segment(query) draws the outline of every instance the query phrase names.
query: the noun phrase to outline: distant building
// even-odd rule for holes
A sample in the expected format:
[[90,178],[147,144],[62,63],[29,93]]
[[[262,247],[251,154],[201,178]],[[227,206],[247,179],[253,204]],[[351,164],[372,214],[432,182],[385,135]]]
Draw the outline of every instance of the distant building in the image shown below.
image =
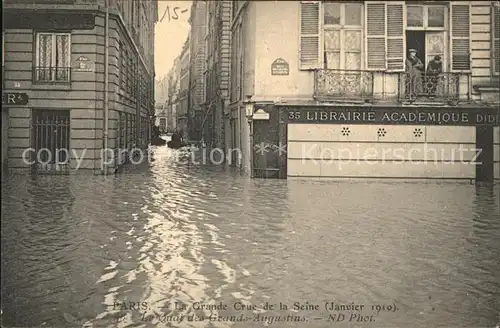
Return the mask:
[[189,79],[189,97],[188,120],[188,129],[189,139],[194,140],[203,140],[203,127],[205,123],[206,114],[205,99],[205,82],[204,78],[205,66],[205,38],[207,30],[206,18],[206,9],[208,1],[193,1],[192,4],[190,19],[189,18],[190,28],[189,44],[190,50]]
[[168,110],[167,117],[167,126],[170,131],[173,131],[177,129],[177,113],[179,106],[180,82],[180,56],[175,58],[173,66],[169,72],[168,76],[169,76],[168,82],[169,84],[169,96],[167,106]]
[[[101,0],[74,0],[70,1],[38,0],[25,1],[5,0],[3,6],[5,50],[4,93],[21,93],[27,95],[27,103],[10,102],[2,106],[2,125],[8,121],[8,168],[14,170],[28,170],[55,172],[74,172],[77,164],[76,157],[83,158],[79,169],[100,171],[104,168],[101,154],[104,147],[116,150],[114,159],[118,159],[118,149],[129,149],[135,146],[147,147],[154,106],[154,26],[158,18],[157,1]],[[108,132],[104,128],[105,106],[109,107]],[[109,2],[109,30],[106,39],[106,6]],[[113,170],[120,162],[115,161],[107,166]],[[105,90],[107,80],[109,98],[106,104]],[[62,150],[58,159],[55,155],[56,150]],[[106,53],[109,61],[106,69]]]
[[189,38],[185,42],[181,52],[179,65],[180,67],[180,77],[179,94],[177,104],[177,126],[179,130],[181,130],[185,138],[189,137],[188,136],[188,121],[189,99],[189,92],[190,61]]
[[206,115],[204,119],[203,131],[205,132],[204,138],[207,142],[220,149],[226,149],[225,132],[225,124],[230,124],[230,122],[225,120],[225,112],[229,105],[230,78],[231,66],[231,27],[232,1],[209,1],[207,4],[207,34],[205,40],[206,55],[205,86],[205,97]]
[[159,127],[162,132],[166,131],[167,125],[167,111],[166,104],[164,103],[159,103],[155,105],[155,126]]
[[160,127],[161,131],[165,131],[167,127],[167,123],[168,107],[167,105],[169,101],[169,85],[168,80],[169,78],[168,75],[163,77],[155,82],[155,125]]

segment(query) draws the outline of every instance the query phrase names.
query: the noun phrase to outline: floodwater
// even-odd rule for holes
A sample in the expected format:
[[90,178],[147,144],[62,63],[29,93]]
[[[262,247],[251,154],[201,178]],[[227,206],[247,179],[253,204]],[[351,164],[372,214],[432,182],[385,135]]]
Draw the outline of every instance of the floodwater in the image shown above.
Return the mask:
[[330,327],[494,327],[500,320],[500,187],[463,183],[331,182],[250,180],[233,171],[210,165],[188,165],[170,160],[177,152],[160,146],[153,156],[154,161],[112,176],[43,176],[35,178],[12,175],[2,181],[1,283],[3,327]]

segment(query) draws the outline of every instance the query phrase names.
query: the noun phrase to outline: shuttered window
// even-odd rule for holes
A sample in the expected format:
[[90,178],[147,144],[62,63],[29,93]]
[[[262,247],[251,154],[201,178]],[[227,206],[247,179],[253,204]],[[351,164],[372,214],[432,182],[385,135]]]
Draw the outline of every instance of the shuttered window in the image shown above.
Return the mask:
[[299,51],[300,65],[300,69],[304,70],[321,68],[322,61],[320,56],[322,55],[320,38],[321,34],[320,13],[320,1],[301,1],[300,6],[300,47]]
[[404,15],[405,4],[394,1],[387,4],[387,69],[391,71],[402,71],[405,67],[405,42]]
[[494,70],[493,71],[495,75],[496,75],[500,74],[500,7],[497,5],[493,7],[493,37],[492,35],[493,46],[492,44],[494,54],[493,57],[493,66]]
[[324,55],[324,67],[327,69],[335,69],[358,70],[362,70],[362,44],[363,36],[362,23],[363,3],[350,3],[326,2],[323,7],[324,17],[323,23]]
[[386,70],[386,63],[386,4],[367,1],[365,3],[365,25],[366,33],[365,31],[366,39],[366,68],[370,70]]
[[470,58],[470,5],[458,2],[453,2],[451,6],[450,24],[451,28],[451,71],[470,71],[471,67]]

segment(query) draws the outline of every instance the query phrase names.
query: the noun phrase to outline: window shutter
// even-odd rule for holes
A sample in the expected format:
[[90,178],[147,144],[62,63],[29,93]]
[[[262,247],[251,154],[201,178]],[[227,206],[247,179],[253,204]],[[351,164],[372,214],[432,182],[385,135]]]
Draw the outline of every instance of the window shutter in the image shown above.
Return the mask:
[[319,1],[301,1],[300,6],[300,47],[299,51],[300,65],[300,69],[304,70],[321,68],[322,59],[321,42],[320,5]]
[[366,35],[366,68],[370,70],[386,70],[386,7],[385,3],[365,1],[365,14],[366,23],[365,21]]
[[403,71],[405,67],[405,47],[406,49],[404,22],[405,13],[404,12],[405,4],[394,1],[387,4],[387,69],[391,71]]
[[471,71],[470,48],[470,27],[471,23],[470,14],[470,3],[456,2],[451,4],[450,27],[451,25],[451,70],[456,72],[459,71]]
[[494,27],[493,32],[494,37],[492,38],[493,40],[493,50],[494,54],[493,59],[494,74],[497,75],[500,73],[500,8],[498,4],[493,7],[493,12],[494,16],[493,19],[493,23]]

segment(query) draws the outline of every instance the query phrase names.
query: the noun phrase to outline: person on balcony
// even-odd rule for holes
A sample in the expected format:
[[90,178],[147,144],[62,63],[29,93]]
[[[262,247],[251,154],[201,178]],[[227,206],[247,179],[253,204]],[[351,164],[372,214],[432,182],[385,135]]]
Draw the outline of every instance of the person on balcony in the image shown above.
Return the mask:
[[439,81],[439,77],[442,72],[442,64],[441,57],[440,55],[436,55],[428,64],[427,68],[426,77],[427,81],[426,82],[427,91],[429,96],[431,97],[435,97]]
[[406,94],[408,98],[415,99],[422,91],[422,71],[424,67],[423,63],[417,56],[417,52],[414,48],[409,50],[409,55],[406,60],[406,73],[407,77],[406,86]]

